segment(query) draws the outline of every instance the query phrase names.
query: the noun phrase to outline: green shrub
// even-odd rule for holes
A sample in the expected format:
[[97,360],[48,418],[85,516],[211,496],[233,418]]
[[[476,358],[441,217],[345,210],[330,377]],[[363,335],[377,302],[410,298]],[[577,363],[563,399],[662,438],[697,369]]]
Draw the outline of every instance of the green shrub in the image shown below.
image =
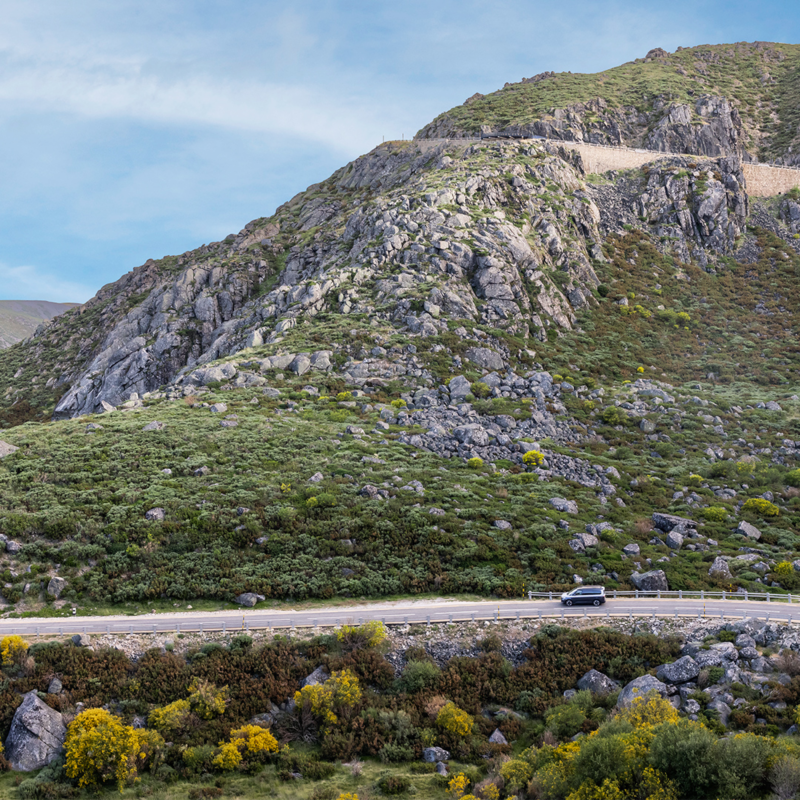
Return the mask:
[[408,791],[411,786],[411,781],[407,776],[395,775],[383,775],[377,782],[378,787],[385,795],[399,795]]
[[480,399],[486,399],[491,393],[491,388],[486,383],[480,382],[475,382],[471,384],[471,392],[474,397]]
[[623,411],[615,406],[610,406],[602,411],[601,417],[602,421],[609,425],[615,426],[624,424],[627,418]]
[[484,463],[482,458],[476,456],[471,458],[467,461],[467,465],[469,468],[477,470],[482,468]]
[[399,685],[402,690],[410,694],[414,694],[422,691],[435,689],[438,684],[441,673],[441,671],[437,665],[429,661],[408,661],[399,680]]

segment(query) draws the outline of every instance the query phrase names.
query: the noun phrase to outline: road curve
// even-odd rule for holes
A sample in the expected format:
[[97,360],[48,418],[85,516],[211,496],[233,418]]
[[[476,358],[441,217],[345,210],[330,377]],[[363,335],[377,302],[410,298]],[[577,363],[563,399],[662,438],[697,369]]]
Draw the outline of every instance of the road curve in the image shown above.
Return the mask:
[[357,624],[369,620],[381,620],[388,625],[496,620],[537,619],[556,619],[579,616],[600,617],[702,617],[720,619],[738,619],[749,617],[786,622],[800,622],[800,604],[732,600],[624,599],[609,600],[598,608],[587,606],[567,608],[555,600],[477,601],[401,602],[368,604],[352,607],[333,607],[304,610],[253,609],[212,612],[187,612],[130,616],[0,619],[0,636],[15,634],[30,636],[70,635],[76,633],[101,634],[206,632],[328,627],[344,624]]

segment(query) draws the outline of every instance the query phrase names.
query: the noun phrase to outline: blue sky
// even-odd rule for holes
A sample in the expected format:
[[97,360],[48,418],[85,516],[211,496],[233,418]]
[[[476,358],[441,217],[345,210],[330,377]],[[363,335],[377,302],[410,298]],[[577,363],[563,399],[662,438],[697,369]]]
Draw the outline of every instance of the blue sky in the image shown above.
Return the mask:
[[485,92],[545,70],[595,72],[644,55],[650,49],[736,41],[800,41],[800,15],[788,0],[755,3],[708,0],[653,2],[474,0],[408,0],[404,2],[228,0],[4,0],[0,44],[0,299],[86,300],[100,288],[151,257],[180,253],[234,232],[386,138],[409,137],[433,117],[478,91]]

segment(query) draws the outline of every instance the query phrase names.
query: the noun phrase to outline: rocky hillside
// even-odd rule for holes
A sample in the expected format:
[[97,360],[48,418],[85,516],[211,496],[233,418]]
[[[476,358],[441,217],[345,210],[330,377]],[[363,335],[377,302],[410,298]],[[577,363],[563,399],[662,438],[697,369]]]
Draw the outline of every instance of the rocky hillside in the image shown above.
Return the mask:
[[628,146],[664,151],[717,157],[734,153],[748,160],[775,160],[787,164],[800,164],[800,46],[759,42],[679,48],[674,54],[657,47],[633,62],[595,74],[543,73],[505,86],[490,95],[473,94],[464,104],[440,115],[417,134],[417,138],[459,137],[493,133],[544,136],[548,138]]
[[0,349],[6,348],[32,335],[41,323],[61,314],[77,305],[72,303],[55,303],[44,301],[20,301],[0,300]]
[[[519,363],[532,363],[534,351],[576,327],[578,316],[595,310],[610,238],[641,230],[673,272],[693,262],[708,270],[741,252],[755,259],[760,249],[745,228],[749,210],[744,180],[736,157],[697,161],[669,158],[638,173],[588,181],[578,155],[545,143],[432,143],[421,141],[383,145],[282,206],[273,217],[254,220],[239,233],[182,255],[149,262],[101,290],[91,302],[60,317],[35,337],[6,353],[0,361],[0,390],[8,421],[54,409],[59,417],[88,413],[171,383],[186,370],[254,346],[271,355],[313,342],[355,357],[342,330],[402,331],[412,339],[434,337],[465,325],[489,328]],[[796,251],[797,203],[788,199],[773,207],[763,206],[763,223]],[[634,256],[630,273],[641,274]]]

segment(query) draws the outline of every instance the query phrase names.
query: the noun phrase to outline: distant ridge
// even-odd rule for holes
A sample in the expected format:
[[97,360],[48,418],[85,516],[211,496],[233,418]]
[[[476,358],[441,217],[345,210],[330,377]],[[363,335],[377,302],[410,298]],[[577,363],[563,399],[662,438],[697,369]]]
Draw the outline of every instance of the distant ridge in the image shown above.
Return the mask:
[[26,300],[0,300],[0,349],[8,348],[15,343],[32,335],[39,324],[61,314],[77,305],[76,303],[58,303],[46,301]]

